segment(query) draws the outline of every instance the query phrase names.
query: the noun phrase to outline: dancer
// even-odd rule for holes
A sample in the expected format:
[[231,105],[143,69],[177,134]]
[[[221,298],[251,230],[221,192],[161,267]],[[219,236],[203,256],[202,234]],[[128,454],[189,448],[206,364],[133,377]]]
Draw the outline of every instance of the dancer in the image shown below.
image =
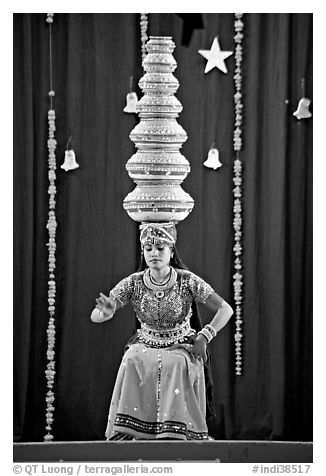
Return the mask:
[[[108,297],[101,292],[90,319],[97,324],[111,319],[119,308],[131,302],[141,327],[129,342],[118,372],[112,396],[106,432],[107,440],[124,439],[166,439],[201,440],[209,438],[206,420],[206,398],[204,364],[207,359],[207,345],[226,324],[233,313],[232,308],[203,280],[182,265],[176,251],[176,229],[174,223],[147,223],[140,226],[140,238],[142,250],[141,271],[134,273],[120,281],[110,292]],[[202,303],[215,313],[211,322],[197,332],[198,325],[194,326],[194,302]]]

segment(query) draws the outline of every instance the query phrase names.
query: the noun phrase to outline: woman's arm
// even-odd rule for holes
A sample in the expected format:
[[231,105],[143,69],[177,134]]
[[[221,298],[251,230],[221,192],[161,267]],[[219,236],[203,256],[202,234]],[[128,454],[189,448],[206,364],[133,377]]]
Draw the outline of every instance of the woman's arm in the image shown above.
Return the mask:
[[109,297],[102,293],[100,295],[96,300],[96,307],[93,311],[91,315],[91,320],[96,323],[100,323],[112,318],[117,309],[124,306],[131,300],[134,286],[134,282],[135,274],[133,274],[123,279],[110,291]]
[[100,297],[96,299],[97,304],[90,316],[91,320],[95,323],[100,323],[108,320],[112,318],[117,309],[123,306],[120,302],[111,295],[107,296],[100,292]]
[[195,356],[201,357],[206,361],[206,349],[207,345],[218,332],[226,325],[233,313],[233,310],[229,304],[222,299],[214,291],[207,299],[204,304],[207,307],[211,310],[216,312],[213,318],[210,323],[203,328],[196,336],[192,350]]
[[214,292],[209,296],[204,304],[207,307],[211,310],[216,312],[209,325],[212,326],[216,333],[220,331],[227,323],[233,314],[233,310],[230,305]]

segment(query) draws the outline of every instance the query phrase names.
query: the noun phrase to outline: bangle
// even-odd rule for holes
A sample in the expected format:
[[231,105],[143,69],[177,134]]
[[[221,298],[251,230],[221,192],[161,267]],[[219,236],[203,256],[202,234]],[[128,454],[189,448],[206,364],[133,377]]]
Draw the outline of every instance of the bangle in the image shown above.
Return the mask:
[[205,325],[205,329],[207,329],[210,333],[213,339],[215,337],[217,333],[215,329],[210,324],[206,324],[208,325]]
[[204,336],[206,339],[208,344],[212,339],[213,338],[210,332],[204,327],[204,328],[199,331],[198,334],[198,335],[200,334]]
[[209,324],[208,324],[204,326],[198,334],[202,334],[207,340],[208,343],[215,337],[217,333],[215,329]]

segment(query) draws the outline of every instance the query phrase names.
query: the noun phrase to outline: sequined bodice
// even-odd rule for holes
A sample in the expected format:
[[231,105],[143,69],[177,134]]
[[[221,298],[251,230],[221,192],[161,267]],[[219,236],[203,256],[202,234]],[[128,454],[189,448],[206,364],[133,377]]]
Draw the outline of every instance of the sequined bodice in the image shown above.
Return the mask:
[[122,280],[111,292],[123,305],[131,301],[137,317],[140,322],[154,329],[162,330],[167,329],[172,329],[181,325],[185,320],[190,318],[192,301],[196,300],[203,303],[214,290],[207,283],[190,271],[178,270],[177,280],[174,286],[161,298],[157,298],[145,285],[143,279],[143,272],[135,273]]
[[164,297],[159,299],[150,291],[146,288],[142,280],[139,281],[138,289],[131,300],[138,319],[153,328],[160,329],[170,329],[183,322],[188,315],[190,317],[189,311],[191,310],[192,297],[189,290],[183,288],[180,278],[173,287]]

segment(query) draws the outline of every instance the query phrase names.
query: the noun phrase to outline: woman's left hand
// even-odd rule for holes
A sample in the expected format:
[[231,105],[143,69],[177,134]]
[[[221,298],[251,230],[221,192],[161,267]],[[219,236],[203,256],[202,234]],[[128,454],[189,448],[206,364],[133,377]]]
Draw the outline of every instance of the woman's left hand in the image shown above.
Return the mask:
[[207,341],[205,337],[201,334],[198,334],[195,339],[192,348],[192,354],[197,358],[202,358],[205,363],[207,359],[206,349],[207,351]]

